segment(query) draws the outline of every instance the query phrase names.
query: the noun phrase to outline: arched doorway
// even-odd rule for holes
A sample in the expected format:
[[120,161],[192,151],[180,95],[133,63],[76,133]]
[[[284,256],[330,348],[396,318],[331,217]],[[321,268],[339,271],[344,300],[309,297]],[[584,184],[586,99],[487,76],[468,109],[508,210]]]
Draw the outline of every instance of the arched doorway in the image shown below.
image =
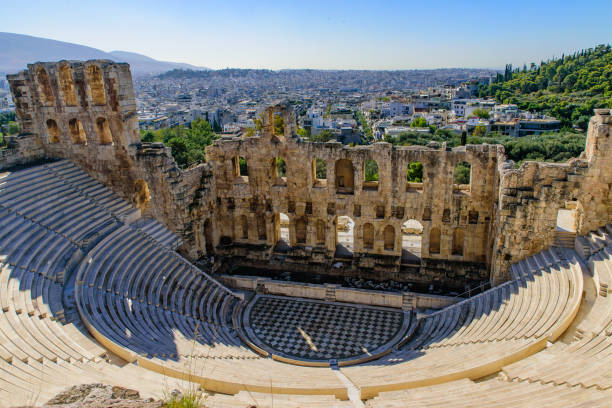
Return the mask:
[[423,227],[421,223],[415,219],[409,219],[403,223],[401,228],[402,240],[402,263],[420,263],[421,259],[421,251]]
[[335,257],[340,258],[350,258],[353,256],[354,246],[354,221],[349,216],[338,216],[335,223],[336,231],[336,250]]

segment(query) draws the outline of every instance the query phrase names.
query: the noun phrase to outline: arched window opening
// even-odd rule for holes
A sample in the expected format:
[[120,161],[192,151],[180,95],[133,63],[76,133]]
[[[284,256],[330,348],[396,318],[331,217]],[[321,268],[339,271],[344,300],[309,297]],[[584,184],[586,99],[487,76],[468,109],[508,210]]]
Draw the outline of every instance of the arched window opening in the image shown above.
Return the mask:
[[384,230],[383,233],[384,237],[384,249],[388,251],[393,251],[395,246],[395,230],[393,226],[391,225],[387,225]]
[[374,160],[366,160],[364,164],[364,175],[363,190],[376,191],[378,190],[379,172],[378,163]]
[[301,244],[306,244],[307,240],[307,223],[305,219],[303,218],[299,218],[296,222],[296,243]]
[[241,239],[246,240],[248,239],[248,220],[245,214],[244,215],[240,216],[239,227],[240,225],[240,235]]
[[81,122],[78,119],[74,118],[69,121],[69,129],[71,134],[72,140],[74,144],[87,144],[87,140],[85,131]]
[[335,172],[336,192],[340,194],[353,194],[354,190],[354,171],[353,166],[351,161],[346,159],[341,159],[335,162]]
[[56,122],[52,119],[48,119],[46,122],[48,136],[49,138],[49,143],[53,144],[55,143],[59,143],[60,141],[60,130]]
[[338,216],[336,219],[336,250],[335,257],[342,258],[351,258],[354,250],[354,222],[349,216]]
[[277,157],[275,162],[276,164],[276,174],[278,178],[286,178],[287,169],[287,165],[284,159],[280,157]]
[[150,200],[150,193],[148,185],[144,180],[139,179],[134,182],[134,203],[137,208],[143,211],[149,206]]
[[402,239],[402,263],[420,262],[421,256],[423,226],[420,222],[414,219],[411,219],[404,222],[401,227]]
[[101,71],[99,67],[95,65],[89,65],[86,69],[86,74],[89,86],[91,93],[92,100],[94,105],[106,105],[106,97],[105,93],[103,80]]
[[319,245],[324,245],[325,243],[325,232],[326,234],[325,222],[322,220],[318,220],[316,226],[316,243]]
[[429,253],[432,254],[439,254],[440,252],[440,239],[441,233],[439,228],[434,227],[430,230],[429,243]]
[[77,106],[77,101],[76,94],[74,88],[74,82],[73,78],[72,71],[68,65],[62,65],[59,70],[59,81],[62,92],[64,103],[68,106]]
[[44,106],[54,106],[54,98],[51,86],[49,77],[44,67],[38,66],[36,74],[36,78],[39,86],[40,94],[40,100]]
[[464,233],[463,229],[459,228],[458,228],[454,230],[453,235],[452,255],[458,255],[463,256],[464,248]]
[[406,190],[407,192],[419,190],[422,190],[423,186],[423,163],[416,161],[409,163],[407,167],[406,176]]
[[97,129],[99,144],[103,145],[113,144],[112,136],[108,122],[105,118],[98,118],[96,121],[96,129]]
[[459,162],[455,167],[453,175],[453,182],[456,189],[463,190],[469,190],[470,185],[471,181],[471,167],[470,163],[466,162]]
[[312,162],[312,166],[313,182],[314,186],[323,187],[327,185],[327,168],[326,163],[323,159],[315,158]]
[[372,224],[368,223],[367,223],[363,225],[363,245],[364,249],[373,249],[374,245],[374,228]]
[[288,215],[284,213],[279,213],[275,218],[275,231],[276,235],[275,239],[276,243],[275,247],[275,251],[280,251],[282,252],[288,250],[290,247],[290,237],[289,224],[290,220]]

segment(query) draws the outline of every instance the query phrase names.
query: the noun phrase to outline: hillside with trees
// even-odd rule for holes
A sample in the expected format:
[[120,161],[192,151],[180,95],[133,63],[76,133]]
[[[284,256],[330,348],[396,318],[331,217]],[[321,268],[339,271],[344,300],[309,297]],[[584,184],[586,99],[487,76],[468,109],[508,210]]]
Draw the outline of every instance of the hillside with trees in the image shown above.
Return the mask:
[[585,131],[594,108],[612,108],[612,47],[608,45],[600,45],[596,47],[580,51],[570,55],[563,55],[559,58],[541,62],[538,66],[534,63],[518,68],[507,65],[504,74],[499,73],[492,84],[481,87],[479,91],[481,97],[494,97],[498,102],[516,104],[519,108],[533,112],[542,112],[560,119],[562,127],[577,126]]

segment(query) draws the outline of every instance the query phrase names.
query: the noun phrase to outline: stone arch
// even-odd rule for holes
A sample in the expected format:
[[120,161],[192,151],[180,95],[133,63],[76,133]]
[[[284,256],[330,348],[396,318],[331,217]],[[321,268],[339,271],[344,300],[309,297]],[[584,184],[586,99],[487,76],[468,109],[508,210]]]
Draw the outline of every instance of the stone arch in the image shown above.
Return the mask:
[[320,245],[324,245],[325,243],[326,228],[325,223],[323,220],[318,220],[316,224],[316,243]]
[[347,159],[341,159],[335,162],[335,175],[336,189],[337,193],[353,194],[354,190],[354,170],[353,165],[351,161]]
[[336,250],[335,257],[352,257],[354,249],[354,222],[349,216],[339,216],[335,218],[336,234]]
[[149,205],[150,201],[150,193],[148,185],[145,181],[141,179],[137,179],[134,184],[134,203],[136,207],[142,211],[146,210]]
[[244,240],[248,239],[248,220],[246,215],[241,215],[240,218],[240,222],[239,224],[241,229],[240,234],[241,232],[241,239],[245,239]]
[[281,157],[276,157],[275,160],[275,166],[276,176],[279,178],[286,178],[287,176],[287,164],[285,160]]
[[74,81],[72,72],[71,68],[67,65],[61,65],[59,69],[59,82],[63,97],[64,103],[68,106],[77,106],[77,99],[74,87]]
[[462,228],[456,228],[453,233],[452,255],[458,255],[463,256],[464,248],[464,232]]
[[363,225],[363,247],[366,249],[373,249],[374,245],[374,236],[375,234],[373,225],[371,223],[367,223]]
[[275,226],[276,234],[275,239],[277,247],[281,248],[283,247],[288,248],[290,245],[290,232],[289,227],[290,219],[288,215],[284,213],[278,213],[275,218]]
[[423,226],[417,219],[409,219],[404,222],[401,227],[402,241],[402,261],[406,262],[415,261],[420,261],[421,255]]
[[96,65],[89,65],[86,69],[86,74],[89,86],[91,93],[92,101],[94,105],[106,105],[106,96],[104,88],[104,84],[101,69]]
[[301,244],[306,244],[307,240],[307,223],[306,218],[302,217],[297,219],[295,224],[296,232],[296,243]]
[[326,161],[319,158],[314,158],[312,161],[312,175],[313,185],[318,186],[325,186],[327,182],[327,166]]
[[112,144],[113,142],[112,136],[108,122],[105,118],[99,117],[96,121],[96,129],[97,131],[99,144],[103,145]]
[[388,225],[384,228],[383,235],[384,245],[384,249],[389,251],[393,251],[395,246],[395,229],[392,225]]
[[44,67],[39,65],[36,70],[36,79],[39,86],[40,94],[40,99],[44,106],[54,106],[54,98],[48,73]]
[[235,177],[248,177],[248,167],[247,160],[242,156],[236,156],[233,161],[234,171]]
[[378,165],[376,161],[372,159],[369,159],[364,162],[363,174],[364,174],[363,186],[363,190],[367,190],[376,191],[378,190],[379,174],[379,169]]
[[87,140],[85,131],[83,125],[78,119],[74,118],[69,121],[69,129],[71,134],[72,140],[74,144],[87,144]]
[[457,164],[454,169],[453,176],[453,184],[461,186],[469,186],[471,182],[471,164],[464,161]]
[[439,228],[435,227],[430,230],[429,237],[429,253],[432,254],[439,254],[440,252],[440,242],[441,232]]
[[60,130],[55,120],[49,118],[46,122],[47,132],[49,140],[49,143],[53,144],[55,143],[59,143],[60,141]]

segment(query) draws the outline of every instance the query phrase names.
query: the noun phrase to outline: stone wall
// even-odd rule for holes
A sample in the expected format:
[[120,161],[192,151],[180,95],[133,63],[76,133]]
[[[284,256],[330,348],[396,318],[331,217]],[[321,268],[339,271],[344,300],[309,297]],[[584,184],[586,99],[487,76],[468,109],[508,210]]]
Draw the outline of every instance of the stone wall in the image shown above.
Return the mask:
[[[140,208],[144,216],[154,217],[176,232],[182,235],[191,230],[189,219],[189,207],[203,170],[201,166],[183,171],[177,167],[169,149],[162,144],[141,144],[137,111],[129,65],[103,60],[93,60],[88,62],[68,61],[29,64],[28,69],[16,74],[7,76],[16,107],[16,114],[21,126],[22,133],[10,143],[0,162],[0,168],[7,168],[14,164],[41,158],[57,159],[62,158],[69,159],[97,179]],[[187,254],[192,245],[186,242]]]
[[[508,278],[508,265],[556,243],[556,217],[561,208],[576,212],[575,229],[580,235],[607,223],[611,219],[612,151],[609,110],[598,110],[590,122],[586,148],[581,157],[561,164],[527,162],[517,169],[505,157],[502,145],[471,145],[450,149],[443,146],[394,147],[386,143],[352,147],[335,142],[309,143],[298,138],[293,107],[279,102],[265,111],[262,135],[248,138],[222,138],[206,149],[207,162],[185,170],[177,167],[169,148],[160,143],[141,143],[131,76],[128,65],[101,60],[83,62],[69,61],[30,64],[27,70],[8,77],[22,134],[8,139],[8,148],[0,151],[0,169],[47,159],[67,158],[137,206],[145,216],[153,217],[184,237],[183,252],[193,259],[213,254],[234,264],[271,265],[274,269],[291,267],[300,271],[424,283],[437,283],[459,289],[468,284],[489,278],[498,283]],[[422,226],[420,258],[404,257],[402,223],[415,219]],[[466,162],[470,164],[470,184],[454,185],[453,175],[457,165]],[[407,183],[406,170],[412,161],[423,164],[423,183]],[[377,181],[365,181],[366,162],[376,161],[379,177]],[[351,233],[341,232],[340,217],[351,217],[354,227]],[[288,240],[281,240],[281,213],[288,217]],[[284,129],[275,135],[274,115],[283,117]],[[348,248],[339,247],[340,235],[352,241]],[[324,173],[317,177],[317,160]]]

